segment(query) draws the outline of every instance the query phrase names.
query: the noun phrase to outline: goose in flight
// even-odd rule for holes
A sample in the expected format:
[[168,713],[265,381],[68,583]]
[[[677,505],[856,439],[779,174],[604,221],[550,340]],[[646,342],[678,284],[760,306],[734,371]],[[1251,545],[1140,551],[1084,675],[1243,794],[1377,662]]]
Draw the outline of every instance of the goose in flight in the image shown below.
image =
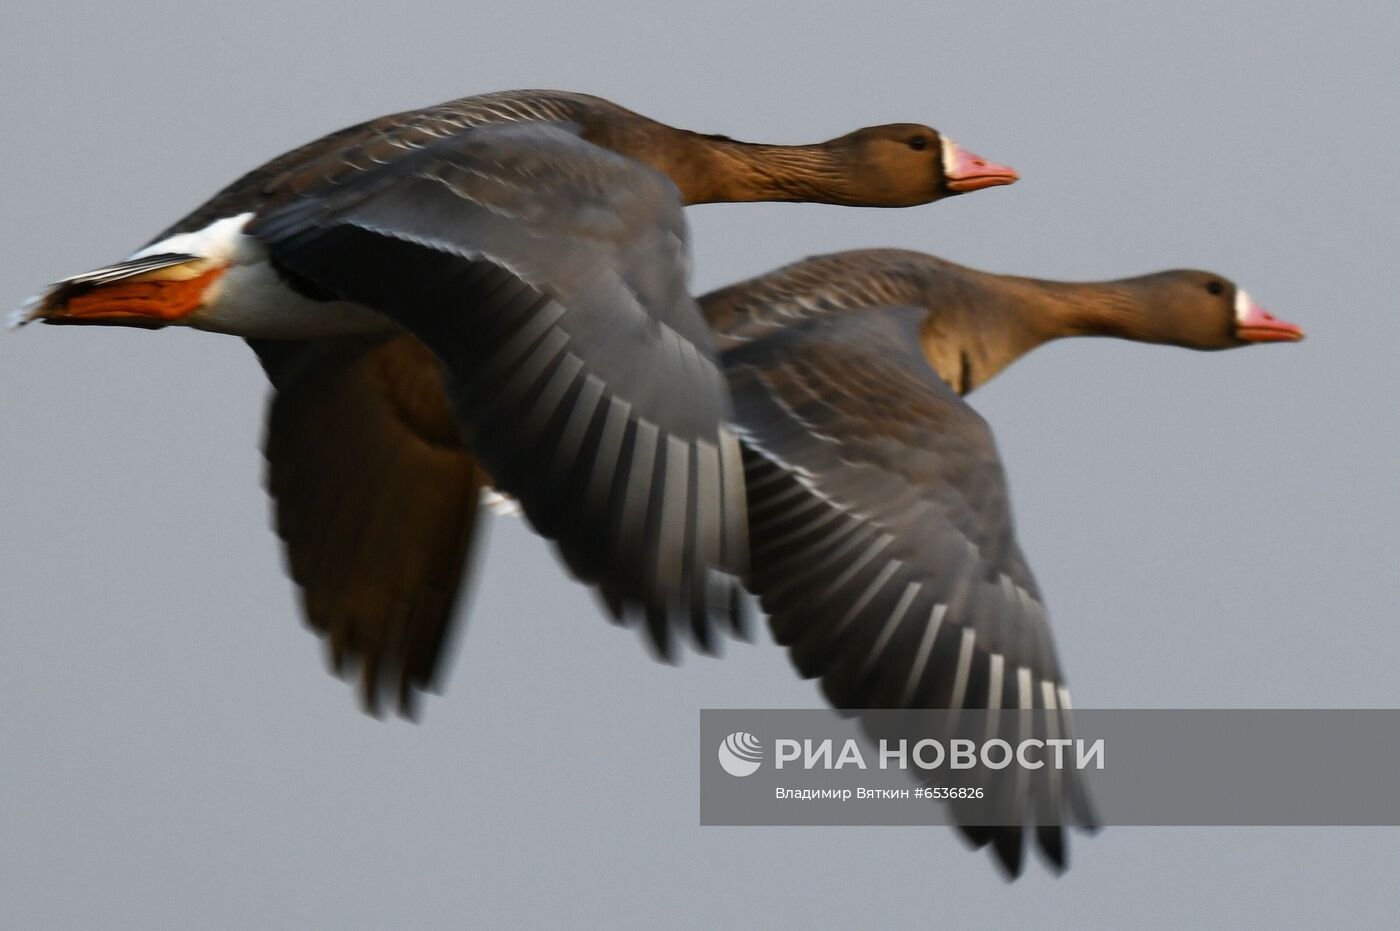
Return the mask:
[[[815,257],[706,295],[700,304],[719,341],[745,460],[750,542],[749,588],[758,596],[774,634],[804,678],[818,678],[832,707],[854,713],[869,709],[1017,709],[1035,711],[1063,734],[1072,733],[1071,700],[1055,649],[1043,597],[1014,535],[1006,478],[989,425],[962,398],[1033,348],[1060,337],[1094,335],[1209,350],[1302,339],[1302,330],[1267,313],[1231,281],[1207,271],[1177,270],[1106,282],[1067,283],[985,273],[913,251],[872,250]],[[1044,816],[1034,829],[1039,849],[1057,869],[1066,865],[1065,826],[1095,822],[1087,798],[1071,770],[1062,784],[1004,792],[998,825],[962,824],[963,834],[977,846],[989,845],[1000,866],[1012,877],[1022,869],[1026,815]]]
[[[180,325],[248,337],[276,388],[266,448],[278,522],[311,624],[327,637],[336,668],[359,668],[366,705],[376,709],[386,693],[411,710],[415,691],[432,686],[475,530],[478,492],[486,480],[519,501],[532,526],[555,543],[572,573],[593,585],[619,620],[642,619],[657,651],[669,656],[678,626],[709,648],[716,624],[738,625],[734,581],[746,571],[747,534],[741,453],[730,427],[731,406],[710,333],[686,288],[689,262],[682,205],[726,201],[816,201],[842,205],[907,206],[1016,181],[1015,171],[978,158],[927,125],[873,126],[815,145],[759,145],[675,129],[595,97],[558,91],[516,91],[469,97],[348,127],[278,157],[232,183],[125,261],[58,282],[22,311],[21,322],[152,327]],[[433,355],[450,374],[445,396]]]

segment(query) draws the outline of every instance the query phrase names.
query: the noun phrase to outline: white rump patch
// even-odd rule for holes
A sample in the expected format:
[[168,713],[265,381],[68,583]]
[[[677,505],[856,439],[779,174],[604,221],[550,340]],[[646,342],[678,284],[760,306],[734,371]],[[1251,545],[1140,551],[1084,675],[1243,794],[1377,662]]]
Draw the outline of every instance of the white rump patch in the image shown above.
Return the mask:
[[228,267],[226,272],[213,283],[205,295],[204,305],[179,323],[198,329],[253,338],[311,338],[361,332],[378,332],[393,326],[385,317],[365,307],[347,302],[326,302],[311,300],[291,290],[271,266],[265,245],[243,231],[255,214],[247,212],[214,221],[202,229],[170,236],[135,253],[132,258],[167,252],[189,253]]
[[150,245],[132,254],[131,259],[163,253],[182,253],[214,260],[220,263],[241,264],[263,260],[265,253],[261,245],[242,232],[253,216],[253,212],[246,212],[238,215],[217,220],[202,229],[173,235]]
[[514,516],[520,514],[521,509],[518,501],[512,497],[498,491],[491,487],[484,487],[480,495],[480,505],[488,509],[495,516]]

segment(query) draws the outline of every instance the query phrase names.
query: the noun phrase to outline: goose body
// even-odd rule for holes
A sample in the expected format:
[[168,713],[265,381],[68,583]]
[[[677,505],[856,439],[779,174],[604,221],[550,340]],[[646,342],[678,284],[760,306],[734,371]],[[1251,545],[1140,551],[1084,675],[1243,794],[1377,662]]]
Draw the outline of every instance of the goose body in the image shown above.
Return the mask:
[[[800,674],[817,679],[836,709],[1023,709],[1047,716],[1060,733],[1072,733],[1070,694],[1056,653],[1043,596],[1014,534],[1007,481],[990,427],[962,398],[1037,345],[1065,336],[1104,335],[1211,350],[1302,337],[1301,329],[1271,317],[1226,279],[1206,272],[1182,270],[1108,282],[1068,283],[990,274],[913,251],[869,250],[814,257],[702,297],[702,309],[718,336],[745,459],[750,539],[749,589],[758,595],[776,640],[788,648]],[[1072,773],[1062,786],[1008,798],[1019,814],[997,827],[963,824],[964,835],[979,846],[990,845],[999,863],[1014,876],[1022,867],[1025,822],[1039,821],[1035,834],[1041,852],[1057,867],[1066,863],[1064,827],[1093,825],[1094,813]],[[1053,813],[1023,811],[1037,796]]]
[[[343,301],[311,300],[290,286],[260,238],[248,234],[249,222],[281,200],[362,182],[371,169],[401,162],[423,147],[446,152],[465,144],[481,154],[483,165],[522,156],[508,132],[492,139],[491,130],[520,123],[567,127],[601,156],[601,149],[662,172],[676,186],[683,204],[744,201],[810,201],[861,206],[907,206],[1016,181],[1016,172],[976,156],[929,127],[909,123],[870,127],[821,144],[792,146],[743,143],[726,137],[675,129],[595,96],[561,91],[531,90],[477,95],[418,110],[392,114],[343,129],[283,154],[239,178],[118,265],[98,270],[108,286],[126,269],[121,287],[93,295],[93,271],[60,282],[20,311],[16,322],[90,323],[153,327],[174,324],[255,338],[305,338],[384,329],[385,318]],[[540,186],[541,175],[513,180],[538,194],[573,192],[596,168],[586,157],[565,165],[541,144],[532,153],[535,168],[555,180]],[[203,286],[193,291],[184,284],[197,278]],[[151,258],[171,258],[167,265],[152,265]]]
[[[1057,716],[1068,733],[1071,701],[1039,587],[1015,539],[1006,479],[990,428],[962,398],[1036,346],[1066,336],[1105,335],[1213,349],[1301,337],[1301,331],[1268,315],[1225,278],[1187,269],[1107,282],[1067,283],[991,274],[914,251],[867,250],[814,257],[705,295],[698,301],[719,348],[745,467],[750,563],[747,581],[802,676],[817,677],[835,708],[1028,708]],[[486,481],[447,425],[446,404],[429,356],[412,338],[395,335],[371,347],[345,346],[345,357],[381,373],[332,391],[328,378],[272,379],[281,391],[312,390],[328,397],[394,397],[389,407],[436,411],[435,456],[454,449],[462,477],[439,488],[432,463],[396,458],[397,471],[379,472],[375,492],[402,489],[409,512],[425,516],[419,538],[454,540],[449,528],[475,508],[459,506]],[[268,448],[273,490],[284,514],[306,498],[278,478],[297,475],[297,456],[274,446],[277,436],[356,438],[368,448],[408,441],[357,430],[357,405],[295,431],[279,426],[279,412],[289,409],[285,392],[274,399]],[[1065,863],[1064,826],[1094,822],[1078,784],[1070,781],[1054,797],[1054,818],[1035,832],[1041,850],[1055,865]],[[990,845],[1008,872],[1022,868],[1023,830],[964,826],[974,843]],[[458,508],[418,506],[435,488]],[[295,571],[302,548],[282,523]],[[375,557],[364,569],[368,580],[393,561]],[[357,526],[353,540],[380,540],[380,530]]]
[[[527,517],[621,620],[642,619],[657,651],[671,656],[677,627],[712,649],[715,624],[737,625],[737,578],[759,595],[776,637],[837,708],[1031,707],[1069,724],[1069,698],[1038,586],[1014,536],[1005,477],[989,426],[961,399],[1029,350],[1060,336],[1104,335],[1211,350],[1302,337],[1220,276],[1183,270],[1109,282],[1071,284],[984,273],[915,252],[876,250],[816,257],[692,300],[682,205],[741,200],[806,200],[848,205],[905,206],[1016,180],[1014,172],[970,155],[930,128],[911,123],[869,128],[814,146],[765,146],[680,131],[586,95],[535,91],[478,96],[352,126],[279,157],[234,183],[123,262],[56,283],[22,317],[66,324],[185,325],[248,337],[275,387],[265,449],[278,526],[311,623],[327,637],[337,669],[358,668],[369,708],[391,695],[409,712],[416,690],[433,687],[475,537],[481,493],[490,485],[518,499]],[[1087,802],[1073,783],[1059,786],[1036,839],[1053,864],[1064,865],[1063,826],[1092,822]],[[1021,869],[1024,829],[964,827],[1012,873]]]
[[[459,486],[476,488],[483,467],[620,619],[644,618],[653,645],[669,656],[677,626],[708,648],[714,622],[737,624],[733,580],[744,572],[746,542],[742,463],[711,335],[686,288],[689,260],[682,205],[720,201],[809,200],[852,205],[906,206],[1016,180],[1015,172],[973,156],[930,127],[912,123],[872,127],[812,146],[761,145],[672,128],[596,97],[560,91],[515,91],[472,97],[359,123],[279,156],[229,185],[121,263],[58,282],[26,309],[23,317],[58,324],[189,326],[249,338],[279,391],[270,421],[269,482],[311,623],[327,635],[337,667],[360,666],[367,706],[377,707],[384,689],[408,709],[415,690],[432,685],[431,663],[450,618],[475,524],[475,494],[453,496],[462,505],[434,513],[427,493],[408,504],[395,474],[450,471]],[[450,410],[474,455],[417,441]],[[432,413],[356,417],[374,394],[393,400],[406,391]],[[346,544],[347,509],[357,513],[361,533],[401,545],[393,553]],[[407,537],[395,529],[404,506],[436,529]],[[431,358],[445,365],[450,399],[429,397],[443,390]],[[375,489],[369,476],[391,475]]]

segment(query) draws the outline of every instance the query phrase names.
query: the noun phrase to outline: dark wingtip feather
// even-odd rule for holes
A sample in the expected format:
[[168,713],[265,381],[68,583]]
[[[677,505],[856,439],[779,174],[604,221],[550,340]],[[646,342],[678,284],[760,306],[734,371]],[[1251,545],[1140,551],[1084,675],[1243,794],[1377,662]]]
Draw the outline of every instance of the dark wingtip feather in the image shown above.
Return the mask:
[[754,638],[752,616],[750,606],[742,588],[737,579],[727,577],[726,584],[729,603],[727,614],[730,630],[734,636],[746,642],[752,642]]
[[995,861],[999,864],[1008,880],[1019,878],[1024,867],[1024,833],[1021,827],[1000,827],[992,830],[991,845]]
[[647,639],[658,658],[667,663],[675,663],[674,638],[671,631],[669,615],[664,606],[654,603],[648,605],[645,616]]
[[690,628],[692,636],[692,643],[698,651],[707,656],[721,656],[722,639],[717,637],[714,632],[713,627],[708,621],[707,615],[692,615]]
[[610,621],[620,626],[627,626],[624,603],[620,591],[614,586],[601,581],[595,590],[599,601],[603,607]]
[[398,713],[403,719],[417,724],[420,720],[422,704],[419,700],[419,694],[411,683],[409,678],[406,674],[401,676],[397,707]]
[[991,828],[979,825],[956,825],[958,835],[974,850],[979,849],[987,845],[991,839]]
[[[384,710],[374,676],[367,672],[361,679],[360,697],[361,709],[368,715],[378,720],[384,720]],[[371,667],[367,662],[366,669]]]
[[692,597],[687,598],[690,606],[689,613],[691,637],[696,648],[708,655],[716,655],[716,644],[709,618],[709,614],[704,599]]
[[327,637],[325,641],[325,659],[328,671],[337,677],[344,678],[347,672],[347,651],[343,642],[340,638],[333,635]]
[[1065,872],[1068,866],[1068,848],[1063,827],[1058,825],[1041,825],[1036,828],[1037,846],[1044,858],[1057,874]]

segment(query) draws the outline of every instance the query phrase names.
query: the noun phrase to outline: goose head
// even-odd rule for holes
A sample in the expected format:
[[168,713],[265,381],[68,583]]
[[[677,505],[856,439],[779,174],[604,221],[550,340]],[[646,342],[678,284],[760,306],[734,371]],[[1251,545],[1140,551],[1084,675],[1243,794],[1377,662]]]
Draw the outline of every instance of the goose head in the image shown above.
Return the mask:
[[1020,177],[1014,169],[989,161],[958,146],[953,140],[932,127],[913,123],[898,123],[864,128],[830,141],[824,145],[847,166],[848,204],[866,206],[901,207],[927,203],[949,196],[1014,183]]
[[1302,341],[1305,335],[1301,327],[1279,319],[1255,303],[1245,290],[1223,276],[1203,270],[1182,269],[1163,272],[1131,280],[1146,290],[1145,303],[1148,311],[1138,318],[1139,331],[1134,337],[1205,350],[1224,349],[1259,343]]

